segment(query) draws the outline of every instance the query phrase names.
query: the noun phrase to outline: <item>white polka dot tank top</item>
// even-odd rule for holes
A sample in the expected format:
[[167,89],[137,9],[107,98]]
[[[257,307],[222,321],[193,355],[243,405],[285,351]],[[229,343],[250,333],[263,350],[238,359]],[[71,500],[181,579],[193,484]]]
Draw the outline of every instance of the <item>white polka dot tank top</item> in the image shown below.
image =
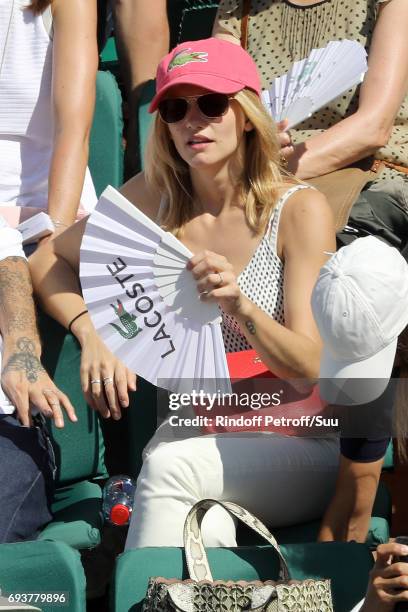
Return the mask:
[[[296,185],[288,190],[279,200],[273,212],[265,234],[249,262],[237,279],[240,289],[253,303],[279,323],[285,325],[283,293],[284,275],[284,265],[277,253],[277,242],[280,216],[287,199],[297,191],[311,187],[304,185]],[[251,349],[252,348],[242,333],[236,320],[230,315],[223,313],[222,333],[226,352],[234,352]]]

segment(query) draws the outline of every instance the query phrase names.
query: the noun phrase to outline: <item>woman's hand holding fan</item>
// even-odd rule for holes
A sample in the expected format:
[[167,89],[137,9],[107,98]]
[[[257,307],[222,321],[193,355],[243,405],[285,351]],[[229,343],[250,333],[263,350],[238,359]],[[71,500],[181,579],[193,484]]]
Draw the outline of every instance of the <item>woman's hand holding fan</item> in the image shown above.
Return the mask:
[[241,312],[244,302],[248,300],[242,293],[238,284],[237,279],[232,266],[224,256],[208,251],[204,251],[191,258],[187,265],[197,283],[197,286],[201,300],[208,301],[212,300],[220,306],[224,312],[233,316]]

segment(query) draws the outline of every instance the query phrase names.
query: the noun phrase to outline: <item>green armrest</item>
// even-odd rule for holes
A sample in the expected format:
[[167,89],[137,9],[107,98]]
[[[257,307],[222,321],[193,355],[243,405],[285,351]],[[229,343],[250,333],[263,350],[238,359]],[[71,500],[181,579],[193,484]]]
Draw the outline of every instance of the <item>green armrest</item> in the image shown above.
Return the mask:
[[49,540],[62,541],[76,549],[92,548],[99,544],[101,540],[100,530],[102,529],[101,503],[102,493],[100,486],[87,480],[57,489],[52,507],[53,520],[45,528],[39,536],[40,540]]

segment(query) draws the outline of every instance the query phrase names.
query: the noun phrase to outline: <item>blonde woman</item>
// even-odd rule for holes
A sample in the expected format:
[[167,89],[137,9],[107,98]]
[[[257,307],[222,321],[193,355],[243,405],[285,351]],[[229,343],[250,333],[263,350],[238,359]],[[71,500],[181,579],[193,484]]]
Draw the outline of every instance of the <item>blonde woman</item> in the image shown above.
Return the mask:
[[[320,268],[335,247],[333,220],[325,198],[316,191],[289,180],[281,173],[276,130],[259,99],[260,83],[254,62],[243,49],[224,40],[209,39],[181,44],[158,65],[157,91],[150,110],[158,110],[150,140],[146,175],[140,174],[123,186],[122,193],[150,217],[175,234],[195,254],[189,262],[201,299],[217,302],[223,311],[223,330],[226,352],[254,348],[271,370],[283,378],[317,378],[322,344],[311,310],[310,296]],[[189,438],[166,443],[160,427],[146,449],[135,500],[136,508],[126,547],[181,546],[184,520],[189,509],[199,498],[212,497],[239,502],[274,527],[320,518],[334,489],[339,454],[337,438],[298,438],[270,433],[246,432],[197,436],[191,429]],[[120,419],[121,408],[128,404],[127,389],[134,387],[134,376],[107,350],[95,332],[81,296],[78,280],[79,249],[84,225],[82,221],[36,253],[32,260],[33,281],[44,308],[77,336],[82,348],[81,376],[84,390],[102,415]],[[216,509],[206,516],[204,531],[207,545],[235,546],[235,527],[229,515]]]

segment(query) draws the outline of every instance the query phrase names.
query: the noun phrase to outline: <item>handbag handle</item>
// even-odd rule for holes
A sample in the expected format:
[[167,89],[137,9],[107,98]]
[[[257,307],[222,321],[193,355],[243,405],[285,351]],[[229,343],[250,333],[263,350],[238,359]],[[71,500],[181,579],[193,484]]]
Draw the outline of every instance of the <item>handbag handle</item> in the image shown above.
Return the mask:
[[247,50],[248,38],[249,17],[250,7],[251,3],[250,0],[243,0],[242,14],[241,21],[241,35],[240,42],[243,49]]
[[196,581],[204,580],[213,581],[211,572],[202,539],[201,530],[202,521],[207,511],[215,505],[219,505],[229,512],[268,542],[275,550],[279,557],[280,565],[279,578],[282,580],[290,580],[290,575],[288,567],[276,540],[263,523],[248,511],[237,504],[230,502],[223,502],[212,499],[203,499],[196,503],[189,512],[185,521],[184,528],[184,543],[187,565],[190,578]]

